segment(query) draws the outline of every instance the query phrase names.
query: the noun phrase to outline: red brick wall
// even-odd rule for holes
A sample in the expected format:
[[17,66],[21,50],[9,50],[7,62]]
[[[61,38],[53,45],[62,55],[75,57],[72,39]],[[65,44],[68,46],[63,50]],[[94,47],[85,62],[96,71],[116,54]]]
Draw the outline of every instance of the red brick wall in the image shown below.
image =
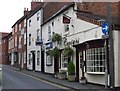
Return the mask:
[[[82,11],[85,11],[93,13],[93,14],[106,16],[106,2],[85,2],[81,4],[79,2],[78,5],[78,9]],[[111,15],[117,17],[118,17],[118,11],[119,3],[117,2],[112,2],[110,3],[111,9]]]
[[31,10],[33,10],[37,7],[42,5],[43,3],[44,2],[39,2],[35,0],[36,1],[32,1],[31,4]]

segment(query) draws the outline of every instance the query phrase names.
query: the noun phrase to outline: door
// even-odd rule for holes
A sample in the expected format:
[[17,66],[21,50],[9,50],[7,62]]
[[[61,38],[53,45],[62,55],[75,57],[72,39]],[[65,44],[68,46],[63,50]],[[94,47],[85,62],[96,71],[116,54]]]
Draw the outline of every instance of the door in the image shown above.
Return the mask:
[[54,73],[58,73],[59,71],[59,59],[60,58],[56,57],[54,59]]
[[44,51],[42,51],[41,56],[41,72],[44,73]]
[[81,74],[80,77],[83,77],[84,76],[85,66],[85,51],[81,51],[80,53],[79,51],[79,62],[80,62],[79,67],[80,71],[79,69],[79,74]]
[[35,70],[35,52],[32,52],[33,61],[32,59],[33,65],[33,70]]

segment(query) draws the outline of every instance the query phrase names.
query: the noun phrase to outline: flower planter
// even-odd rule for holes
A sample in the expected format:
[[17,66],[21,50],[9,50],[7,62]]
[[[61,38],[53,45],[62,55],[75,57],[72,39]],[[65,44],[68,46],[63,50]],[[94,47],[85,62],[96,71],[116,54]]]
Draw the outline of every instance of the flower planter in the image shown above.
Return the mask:
[[65,80],[66,78],[66,74],[58,73],[58,79]]
[[79,79],[80,84],[84,84],[83,85],[87,83],[87,79],[85,77],[81,77],[80,81]]
[[68,80],[72,82],[75,81],[75,75],[68,75]]

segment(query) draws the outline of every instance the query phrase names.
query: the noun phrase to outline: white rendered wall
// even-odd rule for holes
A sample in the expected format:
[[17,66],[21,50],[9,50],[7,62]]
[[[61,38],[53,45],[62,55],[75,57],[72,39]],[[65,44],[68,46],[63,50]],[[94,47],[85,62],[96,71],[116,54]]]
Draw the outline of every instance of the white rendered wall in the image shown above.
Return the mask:
[[[41,54],[41,47],[40,45],[38,46],[36,46],[35,42],[37,38],[37,30],[39,29],[40,32],[41,30],[41,26],[40,28],[41,22],[41,18],[42,20],[41,16],[42,12],[41,14],[41,10],[40,10],[32,16],[27,20],[27,52],[28,50],[27,55],[27,67],[28,69],[32,69],[32,61],[30,65],[28,64],[29,60],[29,53],[31,53],[31,51],[35,51],[35,70],[37,71],[41,71],[41,55],[40,53],[40,65],[37,65],[37,50],[38,52],[39,50]],[[31,34],[31,46],[29,46],[29,34]],[[40,17],[38,22],[37,20],[37,15],[39,11]],[[31,26],[29,26],[29,20],[31,20]]]

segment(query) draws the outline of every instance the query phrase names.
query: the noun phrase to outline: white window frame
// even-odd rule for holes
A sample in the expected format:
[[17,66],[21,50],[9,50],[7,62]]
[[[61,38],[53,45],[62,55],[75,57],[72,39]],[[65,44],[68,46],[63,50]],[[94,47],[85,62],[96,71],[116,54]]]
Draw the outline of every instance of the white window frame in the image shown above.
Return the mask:
[[31,44],[31,34],[29,34],[29,47]]
[[26,43],[26,31],[24,34],[24,46]]
[[31,57],[32,59],[31,54],[29,54],[29,58],[28,63],[30,66],[31,62]]
[[52,66],[52,57],[50,55],[46,55],[46,66]]
[[69,26],[70,28],[69,24],[64,24],[64,31],[67,32],[69,31]]
[[24,27],[26,27],[26,18],[24,21]]
[[40,17],[40,13],[38,11],[37,16],[37,21],[39,21]]
[[21,22],[19,25],[19,31],[21,31]]
[[[62,53],[62,58],[61,67],[63,68],[67,68],[68,64],[68,57],[63,55]],[[66,65],[67,65],[67,66],[66,67]]]
[[26,50],[24,53],[24,64],[26,64]]
[[51,39],[51,26],[48,26],[48,41],[52,40]]
[[86,60],[87,64],[87,73],[91,72],[92,73],[97,72],[95,73],[99,72],[97,73],[101,73],[105,72],[105,60],[106,62],[105,57],[105,48],[103,47],[101,48],[94,48],[86,50],[86,58],[87,62]]
[[38,28],[37,33],[37,40],[41,39],[40,38],[40,30]]
[[29,26],[31,26],[31,20],[29,20]]
[[40,65],[40,51],[37,51],[37,65]]

